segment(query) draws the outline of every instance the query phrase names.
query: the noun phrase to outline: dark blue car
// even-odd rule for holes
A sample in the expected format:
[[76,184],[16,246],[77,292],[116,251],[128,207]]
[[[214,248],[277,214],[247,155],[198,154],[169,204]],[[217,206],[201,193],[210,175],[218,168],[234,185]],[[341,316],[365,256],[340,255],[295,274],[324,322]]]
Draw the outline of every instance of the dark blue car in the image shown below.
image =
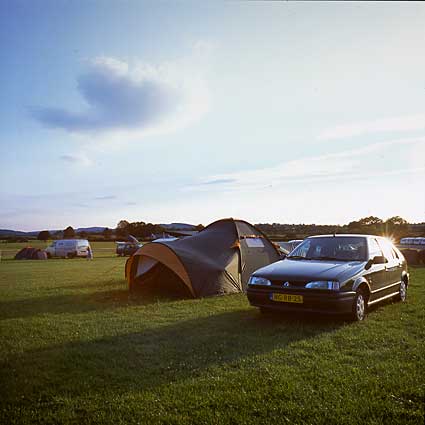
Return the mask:
[[284,259],[254,272],[249,281],[247,293],[250,304],[260,308],[262,312],[275,311],[301,311],[342,314],[348,315],[354,320],[363,320],[369,306],[392,297],[405,302],[409,281],[406,260],[398,249],[386,238],[368,235],[324,235],[307,238]]

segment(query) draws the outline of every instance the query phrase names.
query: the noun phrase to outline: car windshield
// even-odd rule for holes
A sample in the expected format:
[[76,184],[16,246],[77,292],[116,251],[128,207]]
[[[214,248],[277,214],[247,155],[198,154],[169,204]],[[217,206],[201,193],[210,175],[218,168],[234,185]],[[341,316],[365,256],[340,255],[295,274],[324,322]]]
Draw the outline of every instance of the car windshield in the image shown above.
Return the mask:
[[366,238],[360,237],[346,237],[331,236],[327,237],[322,237],[308,238],[291,252],[287,258],[294,259],[316,260],[359,261],[366,261],[367,252],[366,247]]

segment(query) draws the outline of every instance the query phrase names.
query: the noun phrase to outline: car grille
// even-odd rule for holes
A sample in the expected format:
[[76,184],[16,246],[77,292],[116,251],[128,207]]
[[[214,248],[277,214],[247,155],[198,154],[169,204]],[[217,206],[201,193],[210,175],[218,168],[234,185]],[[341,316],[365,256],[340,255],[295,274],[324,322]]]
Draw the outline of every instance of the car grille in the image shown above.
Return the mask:
[[[284,280],[273,280],[271,281],[273,286],[283,287],[294,288],[304,288],[305,286],[308,282],[306,281],[298,281],[288,280],[290,281]],[[288,285],[284,285],[287,281],[289,283],[289,287]]]

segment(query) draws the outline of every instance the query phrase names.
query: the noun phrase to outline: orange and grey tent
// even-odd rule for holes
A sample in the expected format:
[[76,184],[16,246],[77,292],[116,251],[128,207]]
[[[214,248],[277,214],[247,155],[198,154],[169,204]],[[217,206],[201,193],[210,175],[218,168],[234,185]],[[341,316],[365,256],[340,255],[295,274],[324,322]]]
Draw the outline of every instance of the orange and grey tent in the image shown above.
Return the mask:
[[248,279],[255,270],[280,259],[279,249],[259,230],[254,226],[245,221],[232,219],[222,219],[211,224],[195,235],[172,241],[152,242],[144,245],[126,262],[126,277],[131,291],[141,290],[170,296],[193,297],[199,297],[241,292],[245,291]]

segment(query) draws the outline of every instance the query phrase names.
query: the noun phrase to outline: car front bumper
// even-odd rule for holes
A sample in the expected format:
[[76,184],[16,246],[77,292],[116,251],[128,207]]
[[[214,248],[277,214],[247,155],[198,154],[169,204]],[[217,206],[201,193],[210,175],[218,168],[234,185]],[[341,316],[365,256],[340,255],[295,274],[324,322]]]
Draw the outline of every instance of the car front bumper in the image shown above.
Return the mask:
[[[292,311],[313,312],[329,314],[346,314],[351,312],[355,295],[355,292],[329,292],[331,291],[322,292],[303,290],[288,290],[276,289],[271,286],[266,288],[248,288],[247,293],[248,300],[252,306],[274,310],[285,311]],[[271,299],[272,294],[300,295],[304,298],[302,303],[296,303],[275,301]]]

